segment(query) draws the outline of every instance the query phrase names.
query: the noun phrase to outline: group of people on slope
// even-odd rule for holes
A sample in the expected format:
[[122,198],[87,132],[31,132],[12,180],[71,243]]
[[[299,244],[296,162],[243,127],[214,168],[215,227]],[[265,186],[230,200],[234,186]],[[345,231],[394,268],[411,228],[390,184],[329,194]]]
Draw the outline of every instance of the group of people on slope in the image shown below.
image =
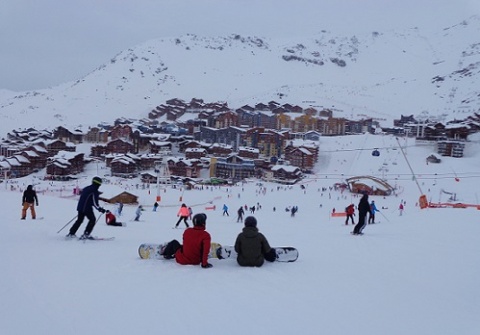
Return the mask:
[[[211,236],[206,230],[206,226],[207,214],[201,213],[192,216],[193,227],[186,229],[183,234],[183,244],[176,240],[170,241],[161,253],[167,259],[175,259],[177,263],[184,265],[201,265],[202,268],[210,268],[213,266],[208,261],[208,257],[210,250],[211,240]],[[275,260],[276,256],[275,250],[271,248],[265,236],[257,229],[257,221],[255,217],[250,216],[245,219],[243,231],[237,237],[234,248],[237,253],[237,261],[240,266],[253,266],[258,267],[262,266],[265,260],[272,262]]]
[[[374,200],[369,204],[368,198],[368,194],[364,194],[360,200],[358,206],[358,222],[355,226],[352,232],[353,235],[362,235],[365,227],[367,223],[366,218],[367,214],[369,214],[368,223],[373,225],[375,222],[375,213],[379,211],[376,206]],[[352,224],[355,224],[353,219],[354,213],[354,205],[352,204],[346,208],[346,214],[347,217],[344,225],[348,225],[349,218],[350,220],[351,218]]]

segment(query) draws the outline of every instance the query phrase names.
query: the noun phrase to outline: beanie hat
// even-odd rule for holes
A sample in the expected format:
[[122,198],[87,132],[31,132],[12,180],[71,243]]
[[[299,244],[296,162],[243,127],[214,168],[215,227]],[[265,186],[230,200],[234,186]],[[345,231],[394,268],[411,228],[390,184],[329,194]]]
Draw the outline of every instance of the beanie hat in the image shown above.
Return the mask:
[[206,224],[207,215],[203,213],[199,213],[199,214],[194,215],[192,221],[194,226],[205,226]]
[[96,184],[100,186],[102,183],[102,179],[99,177],[94,177],[92,180],[92,184]]
[[257,226],[257,222],[256,218],[252,216],[248,216],[245,220],[244,223],[245,227],[255,227]]

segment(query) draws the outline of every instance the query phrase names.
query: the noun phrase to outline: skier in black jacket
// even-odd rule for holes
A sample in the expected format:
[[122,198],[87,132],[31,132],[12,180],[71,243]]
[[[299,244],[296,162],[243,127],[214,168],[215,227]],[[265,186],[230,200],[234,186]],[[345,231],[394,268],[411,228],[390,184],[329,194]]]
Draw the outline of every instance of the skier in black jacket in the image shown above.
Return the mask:
[[33,190],[33,186],[32,185],[28,185],[26,190],[23,192],[22,203],[22,211],[21,218],[23,221],[26,217],[27,212],[28,208],[30,208],[32,219],[36,219],[35,205],[35,203],[37,207],[39,205],[38,200],[38,198],[35,190]]
[[91,185],[86,187],[82,190],[80,198],[77,206],[78,216],[76,221],[70,229],[69,234],[65,237],[72,238],[76,237],[76,233],[83,221],[86,216],[89,221],[83,235],[79,239],[88,239],[96,223],[96,218],[93,211],[93,208],[97,209],[100,213],[105,213],[105,209],[99,206],[99,193],[98,189],[102,183],[102,179],[98,177],[93,177]]
[[370,205],[368,201],[368,194],[364,194],[361,199],[358,206],[358,222],[355,226],[353,231],[352,232],[353,235],[363,235],[362,231],[364,228],[366,224],[366,216],[370,211]]

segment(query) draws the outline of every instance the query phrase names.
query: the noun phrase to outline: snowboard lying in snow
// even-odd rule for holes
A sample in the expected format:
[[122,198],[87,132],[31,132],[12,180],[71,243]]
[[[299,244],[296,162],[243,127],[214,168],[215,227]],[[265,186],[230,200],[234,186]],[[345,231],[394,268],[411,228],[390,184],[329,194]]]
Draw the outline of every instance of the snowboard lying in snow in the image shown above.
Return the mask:
[[[167,245],[169,243],[167,242],[160,244],[144,243],[139,246],[138,251],[140,258],[145,259],[164,259],[162,252]],[[223,245],[213,242],[212,241],[208,258],[227,259],[231,259],[236,260],[237,254],[235,251],[233,246]],[[297,260],[299,254],[297,249],[293,247],[274,247],[277,256],[276,261],[281,262],[293,262]]]

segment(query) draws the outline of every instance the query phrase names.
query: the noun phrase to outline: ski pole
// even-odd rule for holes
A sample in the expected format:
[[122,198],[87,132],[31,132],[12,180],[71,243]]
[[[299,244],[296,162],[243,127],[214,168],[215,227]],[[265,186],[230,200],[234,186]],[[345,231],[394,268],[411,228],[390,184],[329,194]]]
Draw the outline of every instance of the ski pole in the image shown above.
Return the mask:
[[380,211],[377,211],[388,221],[386,222],[390,222],[386,216]]
[[77,215],[74,217],[69,221],[58,231],[57,230],[57,234],[59,233],[67,226],[79,216]]

